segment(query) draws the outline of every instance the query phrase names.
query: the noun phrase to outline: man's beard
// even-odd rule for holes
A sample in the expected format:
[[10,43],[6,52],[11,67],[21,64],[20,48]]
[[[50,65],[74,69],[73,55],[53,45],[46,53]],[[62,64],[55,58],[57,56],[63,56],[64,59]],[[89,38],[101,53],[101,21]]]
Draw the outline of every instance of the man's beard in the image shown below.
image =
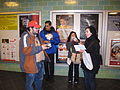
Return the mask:
[[37,35],[38,33],[34,31],[32,31],[33,35]]

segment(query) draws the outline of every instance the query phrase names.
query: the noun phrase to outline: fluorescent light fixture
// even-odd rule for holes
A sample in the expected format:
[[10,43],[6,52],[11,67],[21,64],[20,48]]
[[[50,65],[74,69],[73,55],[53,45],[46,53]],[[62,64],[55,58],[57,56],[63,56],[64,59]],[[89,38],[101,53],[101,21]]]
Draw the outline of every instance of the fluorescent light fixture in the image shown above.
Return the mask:
[[118,12],[109,12],[109,14],[114,15],[118,14]]
[[5,5],[9,7],[15,7],[20,5],[16,2],[5,2]]
[[72,5],[77,3],[77,1],[75,0],[65,0],[65,4],[71,4]]

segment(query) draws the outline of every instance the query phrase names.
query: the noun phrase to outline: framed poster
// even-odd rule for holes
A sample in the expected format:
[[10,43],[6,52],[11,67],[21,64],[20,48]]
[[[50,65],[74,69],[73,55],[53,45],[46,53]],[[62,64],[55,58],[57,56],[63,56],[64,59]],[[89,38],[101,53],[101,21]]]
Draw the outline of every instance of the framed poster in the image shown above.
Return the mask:
[[107,66],[120,67],[120,32],[118,31],[108,31],[107,43],[106,50],[106,64]]
[[105,52],[106,56],[106,60],[105,64],[108,66],[113,67],[120,67],[120,58],[118,57],[120,57],[119,53],[120,41],[120,11],[114,11],[110,10],[112,11],[107,11],[106,14],[106,24],[107,22],[106,26],[107,26],[105,31],[107,31],[107,35],[106,40],[107,40],[106,44],[107,42],[106,47],[106,54]]
[[60,43],[58,46],[58,57],[56,61],[56,63],[66,63],[67,55],[68,57],[68,52],[66,48],[66,43]]
[[56,15],[56,30],[58,33],[60,37],[61,42],[66,42],[67,40],[67,38],[70,33],[74,28],[74,16],[75,15],[71,14],[66,15],[68,14],[64,15]]
[[51,21],[53,21],[53,25],[58,33],[60,37],[60,42],[58,46],[58,52],[56,54],[56,62],[54,63],[66,63],[67,55],[68,57],[68,52],[66,48],[66,44],[68,36],[69,36],[70,32],[74,30],[74,14],[70,14],[69,12],[69,14],[63,13],[56,13],[52,16],[54,16],[53,20]]
[[65,14],[63,15],[56,15],[56,30],[58,33],[60,37],[60,42],[61,42],[58,46],[58,54],[57,52],[58,56],[58,59],[57,57],[56,63],[65,63],[66,61],[67,55],[68,57],[68,52],[66,48],[66,45],[67,39],[71,31],[73,31],[74,27],[74,15],[72,14]]
[[39,13],[29,13],[31,14],[27,13],[29,14],[20,14],[19,17],[19,33],[21,38],[21,34],[25,31],[28,26],[28,22],[33,20],[38,22],[39,25],[41,21],[39,20],[41,20],[40,17]]
[[86,27],[91,25],[95,27],[98,33],[98,36],[101,41],[102,39],[101,40],[102,36],[102,30],[104,30],[102,25],[103,23],[103,11],[87,10],[55,10],[57,11],[52,11],[50,12],[50,16],[52,23],[53,27],[55,27],[55,28],[58,33],[60,37],[60,41],[61,41],[59,45],[58,46],[58,51],[56,55],[56,59],[55,63],[65,63],[66,61],[66,60],[68,53],[67,49],[64,48],[66,48],[66,44],[68,36],[69,35],[71,31],[75,31],[80,40],[84,42],[86,38],[85,35],[85,29]]
[[98,26],[99,18],[99,14],[80,14],[80,39],[86,39],[85,32],[85,28],[89,26],[94,26],[96,29],[98,33]]
[[108,12],[108,31],[120,31],[120,12]]
[[120,40],[111,40],[111,47],[110,60],[110,65],[120,65]]
[[32,20],[36,20],[40,25],[41,23],[41,12],[39,11],[34,11],[30,12],[6,12],[0,13],[0,21],[1,19],[0,23],[3,23],[0,29],[0,45],[1,43],[0,50],[0,60],[9,61],[14,61],[16,62],[20,60],[19,57],[19,40],[22,33],[25,29],[27,27],[28,21]]

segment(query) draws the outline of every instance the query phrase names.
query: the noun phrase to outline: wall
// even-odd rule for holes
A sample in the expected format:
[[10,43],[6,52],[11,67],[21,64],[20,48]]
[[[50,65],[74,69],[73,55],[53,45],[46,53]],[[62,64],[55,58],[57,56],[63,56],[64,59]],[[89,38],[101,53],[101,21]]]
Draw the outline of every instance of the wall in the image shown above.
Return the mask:
[[[75,5],[66,5],[64,2],[64,0],[0,0],[0,12],[11,12],[28,11],[41,11],[42,17],[41,16],[42,22],[42,26],[44,26],[44,23],[45,21],[50,19],[50,11],[53,10],[120,10],[120,0],[77,0],[78,3]],[[109,68],[104,66],[100,69],[100,73],[96,76],[99,78],[109,78],[120,79],[120,72],[119,68]],[[20,71],[19,64],[15,63],[0,62],[0,70],[18,71]],[[66,66],[63,67],[57,66],[55,68],[55,74],[58,75],[62,75],[66,76],[67,75],[68,67]],[[17,7],[8,7],[4,5],[4,1],[17,1],[20,5]],[[81,68],[80,71],[80,77],[83,77],[83,74]]]
[[[41,11],[42,15],[42,25],[44,25],[44,23],[47,19],[48,21],[50,16],[50,11],[53,10],[120,10],[120,0],[77,0],[78,3],[75,5],[67,5],[63,2],[66,0],[0,0],[0,12],[11,12],[26,11]],[[17,2],[21,4],[17,7],[8,7],[4,5],[4,1],[17,1]]]

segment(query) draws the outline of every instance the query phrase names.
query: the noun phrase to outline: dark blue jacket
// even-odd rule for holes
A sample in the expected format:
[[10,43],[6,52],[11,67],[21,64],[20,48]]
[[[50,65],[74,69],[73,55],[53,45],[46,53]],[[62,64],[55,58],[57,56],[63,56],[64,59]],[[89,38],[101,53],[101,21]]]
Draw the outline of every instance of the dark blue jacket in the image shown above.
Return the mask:
[[[40,33],[40,37],[41,37],[43,41],[50,41],[52,47],[51,48],[46,50],[47,53],[50,54],[55,54],[57,50],[57,46],[60,42],[60,38],[57,32],[52,30],[49,32],[45,30],[42,30]],[[50,33],[53,35],[53,39],[52,40],[48,40],[45,36],[47,34]]]

